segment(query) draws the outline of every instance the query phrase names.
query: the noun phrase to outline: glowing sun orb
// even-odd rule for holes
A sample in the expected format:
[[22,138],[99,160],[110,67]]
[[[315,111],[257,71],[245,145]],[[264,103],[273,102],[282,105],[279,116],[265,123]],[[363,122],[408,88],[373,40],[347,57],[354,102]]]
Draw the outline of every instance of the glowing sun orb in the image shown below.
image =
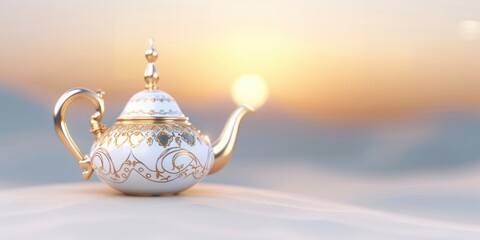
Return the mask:
[[234,83],[232,87],[232,96],[235,102],[239,105],[245,104],[254,108],[257,109],[263,105],[266,101],[268,97],[268,87],[264,79],[256,75],[244,75],[237,78]]

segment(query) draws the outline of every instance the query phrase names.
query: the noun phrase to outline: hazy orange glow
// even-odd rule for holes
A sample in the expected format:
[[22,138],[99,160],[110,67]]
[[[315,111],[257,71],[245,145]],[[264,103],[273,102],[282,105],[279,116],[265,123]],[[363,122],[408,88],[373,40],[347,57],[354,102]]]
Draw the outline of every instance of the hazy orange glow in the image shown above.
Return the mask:
[[[462,20],[471,19],[469,10],[479,6],[455,8],[445,3],[437,5],[433,8],[425,3],[403,2],[348,4],[335,4],[324,1],[285,1],[280,2],[258,1],[236,1],[227,3],[220,1],[191,1],[187,3],[166,3],[154,1],[141,1],[133,3],[126,1],[77,3],[68,1],[56,1],[47,3],[4,1],[0,4],[0,29],[2,36],[0,47],[0,79],[3,83],[21,91],[34,92],[38,91],[52,102],[66,89],[77,86],[105,89],[109,98],[124,101],[133,93],[143,87],[142,75],[146,62],[142,54],[148,46],[148,38],[154,37],[159,55],[158,63],[162,88],[184,102],[191,103],[214,98],[230,98],[230,89],[237,76],[251,73],[262,76],[269,87],[271,103],[280,103],[293,111],[327,117],[389,116],[432,108],[455,107],[478,107],[480,102],[480,60],[480,47],[475,23],[480,19],[472,19],[462,25]],[[434,14],[440,9],[449,10],[440,17]],[[398,9],[391,15],[391,8]]]

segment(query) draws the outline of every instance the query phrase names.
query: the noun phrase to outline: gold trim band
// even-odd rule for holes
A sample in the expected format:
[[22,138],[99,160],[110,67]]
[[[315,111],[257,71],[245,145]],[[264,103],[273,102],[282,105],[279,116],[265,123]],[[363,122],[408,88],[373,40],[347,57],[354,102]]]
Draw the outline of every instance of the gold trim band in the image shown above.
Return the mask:
[[181,123],[185,123],[190,125],[188,117],[184,117],[186,118],[143,118],[127,119],[121,118],[117,119],[117,123],[127,124],[140,123],[168,123],[172,122]]

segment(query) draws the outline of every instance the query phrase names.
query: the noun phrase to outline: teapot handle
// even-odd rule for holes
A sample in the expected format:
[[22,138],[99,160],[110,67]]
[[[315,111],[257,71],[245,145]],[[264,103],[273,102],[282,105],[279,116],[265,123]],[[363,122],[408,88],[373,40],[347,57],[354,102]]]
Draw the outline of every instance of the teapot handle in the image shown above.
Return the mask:
[[104,113],[103,91],[99,90],[96,93],[90,90],[82,88],[74,88],[64,93],[57,102],[54,111],[54,124],[56,132],[62,142],[78,162],[79,163],[79,167],[83,169],[82,176],[84,180],[88,180],[93,172],[93,169],[91,165],[91,160],[88,155],[84,155],[75,143],[68,130],[65,120],[65,114],[68,107],[71,103],[78,99],[84,98],[87,99],[95,105],[96,111],[90,118],[90,132],[94,134],[97,140],[102,134],[106,128],[104,124],[101,123]]

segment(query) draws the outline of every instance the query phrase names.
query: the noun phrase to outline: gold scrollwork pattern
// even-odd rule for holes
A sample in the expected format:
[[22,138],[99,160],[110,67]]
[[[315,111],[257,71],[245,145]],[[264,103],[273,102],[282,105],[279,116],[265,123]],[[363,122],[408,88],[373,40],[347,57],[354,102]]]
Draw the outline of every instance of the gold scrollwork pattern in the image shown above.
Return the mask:
[[140,115],[151,115],[149,116],[158,115],[178,115],[183,114],[179,111],[170,109],[168,110],[167,111],[162,109],[158,111],[156,111],[152,109],[148,110],[133,110],[127,111],[122,113],[121,116],[128,116],[135,115],[133,116]]
[[154,166],[150,168],[135,156],[132,151],[117,169],[113,162],[108,151],[104,148],[98,148],[92,156],[92,164],[95,171],[99,176],[106,180],[116,183],[123,183],[128,180],[132,172],[136,172],[145,179],[153,182],[162,183],[170,182],[176,179],[191,177],[199,179],[207,175],[209,166],[209,161],[211,157],[211,152],[208,157],[207,155],[208,161],[203,165],[191,151],[180,147],[172,147],[164,150],[157,158]]
[[168,96],[160,95],[162,96],[156,96],[158,97],[152,96],[144,96],[130,99],[129,102],[136,102],[134,103],[143,102],[174,102],[174,99]]
[[144,142],[149,146],[151,146],[155,143],[165,148],[170,146],[173,141],[180,147],[184,144],[191,146],[195,146],[197,144],[202,144],[202,140],[200,138],[201,132],[189,124],[157,124],[139,123],[137,124],[116,124],[106,131],[100,138],[97,146],[102,147],[108,147],[113,144],[116,148],[118,148],[124,145],[128,145],[133,148],[134,148]]

